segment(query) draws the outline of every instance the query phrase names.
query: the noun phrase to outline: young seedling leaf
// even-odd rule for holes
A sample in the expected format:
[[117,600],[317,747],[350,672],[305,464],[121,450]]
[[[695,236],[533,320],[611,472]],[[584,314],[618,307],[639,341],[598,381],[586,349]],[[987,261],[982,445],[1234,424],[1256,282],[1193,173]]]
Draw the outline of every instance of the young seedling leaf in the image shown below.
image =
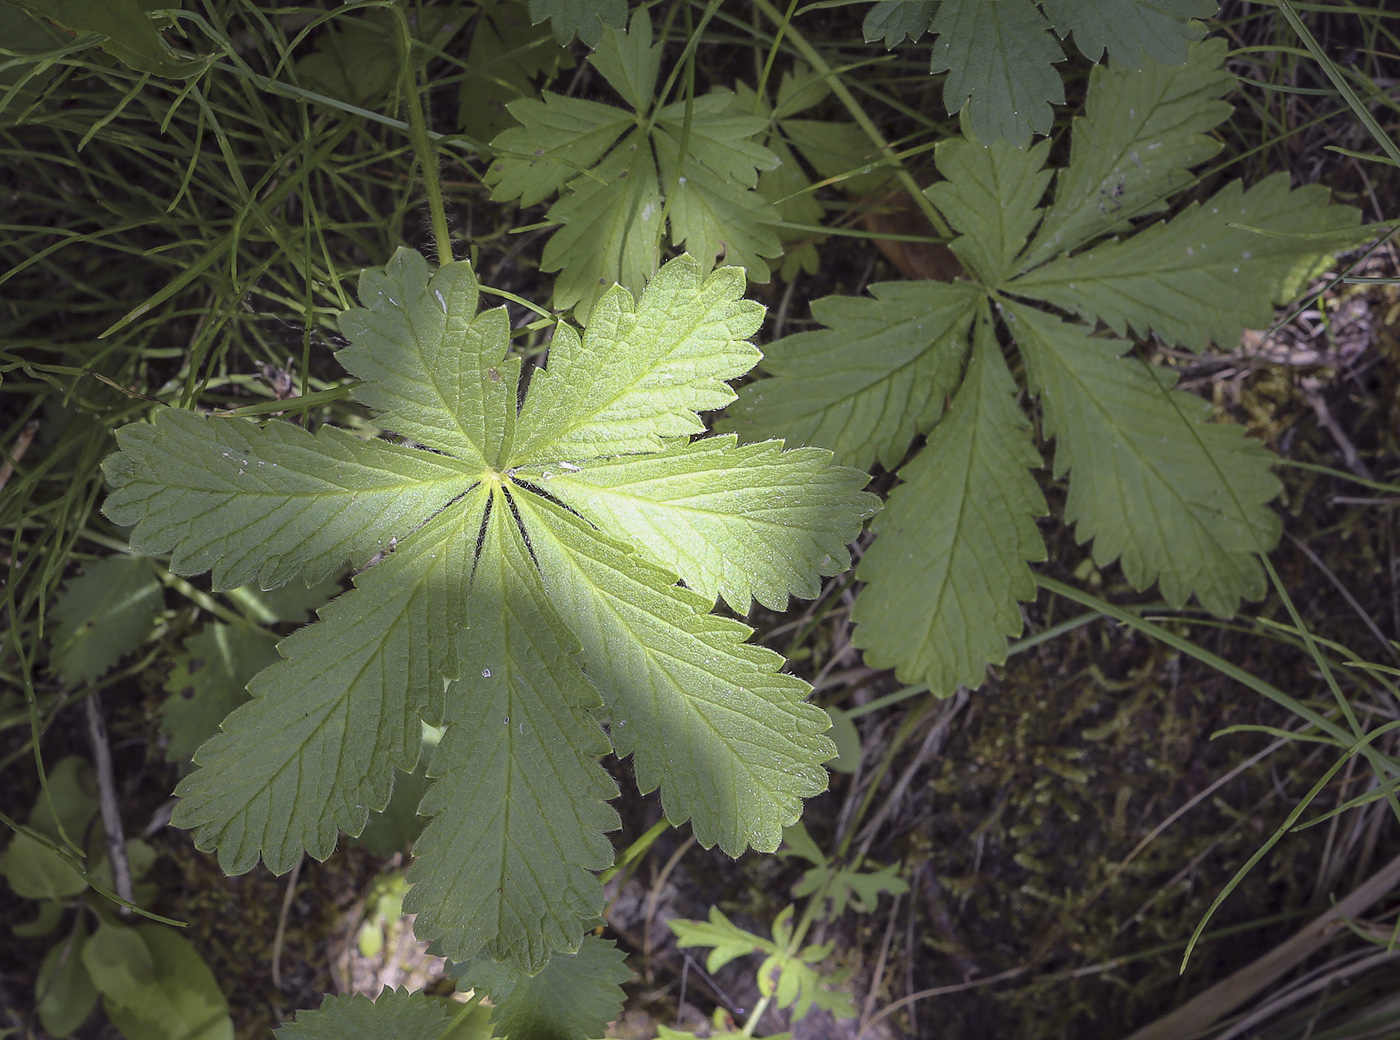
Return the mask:
[[[1267,505],[1278,491],[1268,452],[1229,425],[1211,422],[1209,405],[1173,388],[1175,374],[1123,356],[1131,344],[1075,326],[1033,304],[1046,303],[1110,327],[1200,349],[1210,338],[1228,345],[1244,327],[1258,327],[1339,249],[1361,241],[1357,210],[1329,204],[1322,188],[1290,189],[1281,175],[1247,189],[1235,181],[1168,220],[1140,227],[1132,219],[1162,212],[1216,146],[1204,135],[1224,114],[1216,99],[1231,82],[1217,67],[1224,45],[1192,43],[1183,66],[1093,72],[1085,117],[1075,122],[1069,166],[1057,172],[1052,206],[1040,209],[1048,183],[1048,149],[948,140],[935,153],[944,180],[925,192],[959,234],[952,245],[968,276],[949,285],[875,285],[872,300],[828,298],[812,308],[826,328],[770,343],[764,367],[773,377],[746,385],[732,416],[719,425],[748,438],[780,433],[835,449],[842,461],[898,463],[916,433],[928,433],[928,444],[899,472],[902,480],[857,573],[868,582],[853,607],[854,641],[877,664],[941,693],[979,681],[985,664],[1004,660],[1005,638],[1021,630],[1017,602],[1034,594],[1028,565],[1044,552],[1032,519],[1045,509],[1027,472],[1037,461],[1012,402],[1013,384],[981,314],[1000,319],[1000,338],[1016,346],[1043,413],[1042,433],[1056,440],[1054,477],[1070,477],[1065,515],[1101,566],[1117,560],[1135,588],[1155,583],[1173,605],[1194,596],[1210,611],[1226,616],[1264,589],[1256,555],[1273,547],[1280,527]],[[971,336],[974,361],[961,370]]]
[[[419,933],[459,960],[484,951],[526,973],[541,971],[553,953],[575,951],[603,904],[595,872],[609,862],[614,784],[595,760],[610,748],[634,755],[642,789],[658,787],[672,821],[692,820],[698,840],[731,852],[773,848],[805,798],[824,789],[827,717],[773,652],[747,643],[748,628],[711,614],[717,592],[736,601],[814,592],[818,575],[833,572],[877,500],[859,490],[866,477],[835,466],[825,451],[698,441],[699,413],[733,399],[726,384],[759,358],[748,342],[762,311],[742,299],[743,273],[727,268],[702,278],[699,262],[685,256],[664,266],[638,301],[620,287],[604,295],[586,337],[563,325],[517,416],[520,358],[507,358],[509,329],[496,312],[476,313],[477,284],[465,262],[430,272],[421,257],[402,251],[382,270],[364,275],[360,307],[341,319],[351,344],[340,355],[364,381],[355,390],[383,426],[412,437],[423,448],[360,440],[340,432],[167,412],[118,432],[124,450],[107,462],[116,510],[137,522],[137,544],[175,549],[175,570],[215,569],[216,580],[313,578],[347,555],[360,569],[353,589],[319,611],[319,620],[279,644],[281,658],[249,683],[251,697],[195,755],[197,769],[180,784],[175,820],[235,873],[262,861],[285,872],[304,852],[324,859],[342,829],[353,835],[388,801],[396,771],[413,769],[424,722],[447,727],[420,812],[434,817],[417,844],[411,896]],[[689,515],[695,534],[632,549],[636,515],[619,505],[624,491],[674,523]],[[692,566],[699,550],[738,545],[773,564],[750,575]],[[679,582],[709,582],[709,597]],[[224,449],[240,445],[232,472]]]
[[656,269],[664,239],[687,250],[710,268],[718,257],[745,267],[753,281],[768,281],[767,258],[781,255],[781,246],[771,225],[778,215],[756,190],[758,172],[778,166],[778,156],[757,142],[767,122],[736,105],[733,93],[719,89],[692,99],[665,104],[655,96],[662,47],[652,41],[649,15],[639,8],[627,33],[604,31],[592,64],[627,104],[628,109],[543,92],[541,100],[523,99],[507,107],[520,126],[506,130],[491,142],[497,156],[485,176],[496,200],[533,204],[560,193],[547,218],[560,226],[544,248],[542,269],[561,272],[554,289],[554,305],[561,310],[572,306],[580,320],[587,320],[595,304],[612,283],[619,283],[636,292]]
[[776,953],[779,949],[773,942],[739,927],[727,918],[717,907],[711,906],[707,922],[676,920],[668,922],[677,939],[677,947],[684,948],[700,946],[712,947],[706,961],[706,969],[713,973],[739,957],[758,952]]

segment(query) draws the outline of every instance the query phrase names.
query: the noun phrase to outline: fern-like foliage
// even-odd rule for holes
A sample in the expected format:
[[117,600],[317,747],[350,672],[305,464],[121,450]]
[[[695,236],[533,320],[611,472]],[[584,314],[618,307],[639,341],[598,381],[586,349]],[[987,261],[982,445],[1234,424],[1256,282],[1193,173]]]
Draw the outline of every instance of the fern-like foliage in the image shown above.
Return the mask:
[[[898,467],[917,434],[928,443],[906,463],[857,574],[866,584],[854,606],[855,638],[870,662],[942,693],[981,682],[986,663],[1004,660],[1006,638],[1021,631],[1020,601],[1034,596],[1030,564],[1046,554],[1036,521],[1047,509],[1030,471],[1040,464],[999,340],[1010,339],[1021,355],[1028,387],[1041,403],[1042,433],[1055,439],[1054,476],[1070,478],[1065,514],[1101,566],[1117,560],[1135,588],[1157,583],[1173,605],[1194,596],[1221,617],[1264,590],[1256,554],[1273,547],[1280,526],[1267,504],[1279,491],[1268,452],[1231,425],[1212,422],[1208,404],[1173,388],[1175,374],[1128,356],[1127,330],[1195,351],[1271,321],[1273,302],[1286,300],[1341,247],[1360,241],[1357,210],[1329,204],[1324,188],[1290,190],[1283,174],[1246,189],[1234,182],[1165,221],[1146,222],[1219,146],[1205,134],[1230,112],[1218,99],[1233,83],[1219,68],[1226,45],[1215,40],[1192,47],[1186,65],[1093,71],[1085,115],[1075,121],[1069,165],[1047,169],[1048,142],[1027,150],[955,139],[939,144],[934,157],[943,179],[926,193],[959,235],[951,245],[968,276],[953,282],[876,284],[872,299],[836,297],[814,302],[813,314],[826,328],[770,343],[763,366],[772,377],[749,384],[722,427],[756,439],[780,432],[795,440],[831,447],[849,465]],[[1064,311],[1107,326],[1112,335],[1065,319]]]
[[877,504],[862,473],[834,465],[829,451],[706,437],[698,414],[734,399],[725,381],[747,372],[761,356],[749,342],[763,309],[742,299],[744,272],[726,267],[707,277],[689,256],[665,264],[639,299],[617,286],[599,300],[586,336],[558,325],[547,368],[535,371],[522,407],[517,404],[522,359],[509,356],[505,309],[478,311],[478,283],[466,262],[431,271],[421,255],[401,249],[384,269],[363,274],[359,308],[342,315],[343,365],[361,381],[354,392],[380,423],[423,448],[341,432],[168,410],[117,431],[121,451],[106,460],[109,517],[134,527],[134,551],[171,554],[171,568],[185,575],[211,569],[215,587],[319,580],[347,559],[366,570],[310,624],[279,644],[281,658],[249,683],[250,698],[194,756],[198,768],[181,783],[175,819],[235,874],[263,862],[282,873],[304,852],[321,859],[389,800],[396,770],[413,769],[424,722],[447,726],[420,813],[433,818],[418,842],[407,908],[447,956],[463,961],[482,952],[534,974],[558,951],[575,951],[603,905],[596,871],[611,863],[614,783],[597,760],[610,750],[632,755],[643,790],[660,789],[667,814],[730,853],[775,847],[805,798],[824,789],[827,717],[773,652],[748,643],[749,628],[712,612],[718,596],[743,613],[752,599],[777,608],[850,565],[847,545]]
[[767,121],[736,105],[734,93],[719,88],[692,99],[664,104],[656,96],[662,46],[653,42],[649,18],[645,9],[635,12],[628,33],[605,29],[590,63],[628,107],[544,92],[541,99],[519,99],[506,107],[522,125],[502,132],[491,143],[498,156],[485,174],[494,199],[532,205],[558,195],[547,216],[558,227],[544,248],[542,270],[558,273],[552,302],[560,310],[572,307],[582,322],[614,281],[637,292],[655,269],[665,241],[712,265],[717,256],[746,268],[751,279],[765,283],[770,275],[767,259],[783,252],[772,223],[780,217],[756,190],[760,171],[776,169],[780,158],[758,141]]
[[1072,32],[1079,51],[1095,63],[1108,56],[1117,68],[1142,69],[1148,61],[1179,65],[1186,60],[1188,43],[1202,36],[1191,20],[1213,16],[1218,0],[890,0],[879,0],[868,12],[862,29],[867,42],[881,40],[891,49],[906,39],[913,43],[926,33],[934,37],[930,62],[931,73],[947,72],[942,98],[950,114],[965,110],[972,134],[985,143],[1003,139],[1024,146],[1034,134],[1049,134],[1053,116],[1051,105],[1064,103],[1063,85],[1053,65],[1066,57],[1060,42]]

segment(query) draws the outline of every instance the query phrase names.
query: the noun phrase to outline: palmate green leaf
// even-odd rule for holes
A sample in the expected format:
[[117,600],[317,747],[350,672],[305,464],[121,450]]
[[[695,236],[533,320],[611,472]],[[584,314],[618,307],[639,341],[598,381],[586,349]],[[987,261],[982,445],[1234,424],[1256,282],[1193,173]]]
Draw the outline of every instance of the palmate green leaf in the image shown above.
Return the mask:
[[583,337],[563,323],[556,330],[549,367],[534,374],[520,417],[521,430],[511,463],[517,466],[660,450],[664,438],[689,436],[705,429],[697,413],[723,407],[735,398],[726,381],[749,371],[761,355],[747,340],[762,324],[762,306],[738,299],[744,289],[743,272],[728,267],[704,278],[700,264],[687,255],[667,264],[650,282],[646,294],[635,304],[629,291],[617,286],[603,296]]
[[1095,336],[1036,307],[1045,303],[1109,326],[1200,349],[1211,338],[1225,344],[1272,319],[1271,302],[1285,300],[1339,248],[1361,240],[1355,209],[1329,204],[1322,189],[1289,190],[1285,177],[1272,177],[1249,189],[1227,183],[1211,200],[1144,228],[1133,219],[1162,212],[1216,146],[1205,135],[1224,113],[1216,99],[1231,82],[1218,68],[1222,44],[1191,44],[1184,65],[1093,72],[1084,117],[1075,121],[1069,166],[1055,172],[1054,201],[1044,210],[1048,150],[945,141],[934,154],[944,179],[926,193],[960,235],[952,244],[969,276],[948,286],[874,286],[874,300],[829,298],[812,309],[827,328],[770,343],[764,367],[774,376],[745,386],[733,415],[719,425],[748,438],[781,434],[836,450],[840,459],[897,465],[916,432],[929,441],[907,465],[858,574],[868,582],[856,599],[854,640],[873,662],[942,693],[978,680],[986,663],[1003,660],[1006,637],[1020,630],[1018,600],[1032,594],[1027,566],[1042,550],[1031,520],[1043,508],[1025,471],[1036,463],[1017,422],[1005,373],[993,381],[988,347],[962,372],[973,314],[991,304],[1003,341],[1017,347],[1044,417],[1042,432],[1056,441],[1054,476],[1070,478],[1066,515],[1101,566],[1117,560],[1135,588],[1156,583],[1173,604],[1194,596],[1211,611],[1226,615],[1264,588],[1256,554],[1272,548],[1279,528],[1267,504],[1278,492],[1267,451],[1227,425],[1208,422],[1209,405],[1174,389],[1173,373],[1122,357],[1129,343]]
[[1095,62],[1101,61],[1106,53],[1116,67],[1139,70],[1153,62],[1172,65],[1187,61],[1187,43],[1201,38],[1204,31],[1190,20],[1214,17],[1219,6],[1217,0],[1040,0],[1045,13],[1062,37],[1073,33],[1076,46],[1084,56]]
[[[769,441],[737,448],[733,438],[716,437],[649,455],[620,457],[541,474],[541,482],[555,498],[601,528],[616,532],[713,604],[718,595],[738,613],[748,613],[752,599],[773,610],[785,610],[790,596],[815,599],[821,587],[818,578],[843,572],[851,565],[847,544],[858,537],[862,516],[864,473],[830,467],[831,453],[820,449],[781,450],[781,442]],[[851,507],[832,511],[832,502],[846,501]]]
[[169,738],[165,753],[166,760],[174,762],[187,758],[216,733],[223,719],[247,700],[246,684],[258,673],[278,660],[274,638],[249,625],[236,626],[215,622],[206,625],[186,641],[176,658],[164,688],[170,695],[161,707],[161,728]]
[[546,245],[541,266],[546,272],[560,272],[553,297],[557,309],[572,307],[580,320],[587,321],[597,300],[615,281],[636,292],[657,268],[664,242],[683,247],[710,268],[719,256],[746,267],[752,281],[768,280],[767,258],[781,255],[781,245],[771,225],[779,216],[756,190],[758,172],[775,168],[779,157],[758,142],[767,122],[736,105],[733,93],[719,89],[689,101],[663,104],[654,96],[663,47],[653,42],[647,10],[638,9],[627,33],[605,30],[591,63],[630,109],[543,93],[542,100],[526,99],[511,104],[508,111],[523,125],[504,131],[491,142],[497,156],[484,176],[496,200],[535,204],[559,192],[547,219],[559,226]]
[[[491,1035],[489,1029],[470,1030],[464,1034],[447,1030],[460,1007],[452,1002],[431,997],[421,992],[387,988],[373,1001],[363,995],[341,994],[327,995],[317,1009],[299,1011],[294,1020],[283,1024],[274,1034],[277,1040],[468,1040],[484,1040]],[[472,1012],[473,1021],[486,1017],[482,1008],[480,1015]]]
[[160,11],[160,6],[144,0],[13,0],[14,4],[40,19],[46,20],[75,35],[94,33],[103,36],[102,48],[125,65],[140,72],[161,76],[185,79],[199,74],[208,67],[208,60],[177,52],[162,36],[155,16],[147,11]]
[[510,331],[505,307],[478,313],[479,289],[469,264],[451,264],[430,276],[427,262],[420,253],[400,248],[383,271],[364,272],[358,292],[363,306],[341,316],[341,330],[353,343],[338,354],[339,363],[363,382],[353,390],[357,399],[379,413],[378,424],[401,435],[439,449],[476,468],[498,464],[510,448],[514,426],[514,397],[521,360],[501,358],[500,342]]
[[895,669],[902,682],[925,682],[936,691],[980,684],[986,664],[1005,660],[1006,638],[1021,633],[1020,601],[1035,598],[1035,582],[1028,563],[1045,559],[1045,549],[1034,518],[1048,513],[1047,505],[1028,469],[1039,467],[1041,459],[1029,439],[1029,424],[1014,400],[1016,386],[1003,360],[986,312],[977,321],[972,358],[965,378],[947,414],[930,435],[926,448],[898,473],[903,482],[893,493],[875,528],[880,535],[864,555],[856,575],[867,583],[851,614],[856,626],[854,641],[872,666]]
[[[689,256],[665,265],[639,301],[619,286],[604,296],[585,338],[562,324],[517,416],[519,359],[507,359],[509,329],[491,312],[475,314],[476,284],[466,263],[433,271],[403,252],[361,284],[362,307],[341,320],[353,344],[339,354],[362,376],[361,399],[385,410],[378,423],[422,440],[422,449],[291,427],[159,412],[154,424],[121,430],[122,451],[107,463],[123,514],[149,525],[142,507],[163,510],[154,544],[177,548],[178,566],[203,565],[234,579],[251,573],[303,578],[348,555],[361,569],[354,586],[278,647],[282,658],[251,680],[251,697],[195,755],[197,770],[181,783],[175,821],[234,873],[262,861],[284,872],[304,853],[321,858],[387,803],[396,772],[414,767],[423,722],[447,726],[419,812],[434,817],[417,843],[411,899],[419,932],[456,960],[485,953],[529,974],[577,947],[603,905],[595,872],[609,862],[614,784],[595,760],[610,748],[633,754],[643,789],[661,787],[664,808],[708,846],[773,848],[806,797],[824,788],[827,717],[773,652],[746,643],[748,628],[709,613],[715,604],[658,563],[662,550],[630,549],[631,519],[599,498],[576,514],[557,503],[545,474],[620,473],[614,484],[671,511],[696,513],[695,488],[716,488],[695,531],[773,563],[745,579],[722,569],[709,579],[724,593],[816,591],[815,578],[844,561],[844,543],[878,502],[858,490],[865,477],[833,466],[826,452],[686,441],[702,429],[697,413],[733,398],[724,380],[747,371],[759,355],[745,340],[761,322],[761,309],[742,299],[743,273],[727,268],[706,276]],[[237,454],[241,474],[227,475],[222,448],[240,438],[258,448]],[[252,529],[280,562],[262,566],[246,534]]]
[[866,466],[877,455],[890,468],[901,460],[915,434],[933,426],[942,415],[946,393],[957,386],[967,349],[967,335],[981,295],[972,284],[881,283],[871,287],[876,299],[832,297],[814,302],[813,313],[833,328],[794,336],[773,343],[763,365],[776,376],[749,384],[719,428],[736,431],[749,441],[783,430],[800,440],[833,446],[842,461]]
[[1000,139],[1023,147],[1033,134],[1049,134],[1052,116],[1049,105],[1064,103],[1063,87],[1053,65],[1066,57],[1051,31],[1066,39],[1072,32],[1077,48],[1094,63],[1108,55],[1116,68],[1142,69],[1151,61],[1177,65],[1187,60],[1187,45],[1203,34],[1190,20],[1214,15],[1217,0],[1042,0],[883,0],[868,11],[862,32],[867,43],[881,38],[888,49],[908,38],[913,43],[926,31],[935,36],[930,72],[948,72],[943,100],[950,114],[965,110],[973,134],[986,145]]
[[1259,598],[1266,584],[1256,555],[1273,547],[1281,527],[1268,503],[1282,488],[1269,469],[1273,456],[1234,426],[1208,422],[1212,410],[1206,401],[1172,389],[1173,373],[1121,355],[1131,346],[1123,340],[1090,337],[1088,331],[1028,306],[1006,303],[1006,318],[1026,361],[1029,381],[1042,400],[1045,432],[1056,439],[1055,475],[1071,474],[1065,515],[1082,541],[1094,540],[1094,558],[1100,565],[1118,559],[1128,580],[1139,589],[1157,580],[1168,603],[1181,606],[1193,591],[1204,607],[1219,616],[1234,615],[1241,597]]
[[967,351],[967,334],[982,295],[971,283],[902,282],[871,285],[872,299],[832,296],[814,301],[811,313],[828,328],[789,336],[768,345],[762,367],[772,377],[748,384],[717,429],[735,432],[747,442],[781,436],[798,442],[830,447],[841,463],[866,469],[875,460],[893,469],[904,456],[914,436],[931,428],[943,413],[945,395],[957,386]]
[[996,289],[1009,273],[1040,217],[1039,202],[1052,175],[1043,167],[1049,152],[1049,141],[1028,149],[1016,148],[1002,140],[985,147],[961,137],[940,142],[935,151],[935,162],[946,180],[926,188],[925,193],[960,234],[949,246],[968,271],[987,289]]
[[1092,70],[1085,114],[1074,119],[1069,165],[1056,173],[1053,203],[1046,209],[1034,242],[1020,261],[1025,270],[1096,238],[1129,228],[1130,220],[1161,211],[1169,195],[1190,182],[1189,170],[1215,156],[1223,145],[1208,132],[1230,115],[1231,105],[1219,99],[1231,89],[1235,79],[1221,68],[1227,48],[1224,39],[1213,39],[1190,49],[1183,68],[1149,64],[1143,71],[1099,66]]
[[535,1040],[567,1040],[604,1035],[609,1023],[621,1014],[624,996],[621,985],[634,977],[624,964],[624,955],[612,942],[588,935],[575,955],[553,957],[546,969],[536,976],[527,976],[509,965],[480,958],[469,963],[451,965],[451,974],[459,980],[459,987],[487,992],[493,1005],[492,1022],[494,1035]]
[[842,186],[853,193],[873,193],[889,175],[883,170],[862,174],[851,173],[870,162],[871,144],[863,131],[853,123],[795,118],[796,114],[816,105],[831,93],[828,83],[800,64],[796,69],[785,71],[779,81],[776,102],[770,104],[767,98],[758,99],[751,88],[741,82],[734,85],[738,109],[767,119],[767,131],[758,141],[778,158],[778,166],[761,171],[757,184],[758,193],[772,205],[774,214],[789,225],[775,229],[783,246],[781,277],[790,281],[800,269],[815,273],[818,263],[817,244],[827,238],[818,232],[827,208],[810,189],[811,181],[798,158],[799,154],[823,179],[843,175]]
[[929,27],[937,6],[937,0],[878,0],[866,14],[862,29],[865,42],[883,41],[887,49],[891,49],[907,39],[912,43],[917,41]]

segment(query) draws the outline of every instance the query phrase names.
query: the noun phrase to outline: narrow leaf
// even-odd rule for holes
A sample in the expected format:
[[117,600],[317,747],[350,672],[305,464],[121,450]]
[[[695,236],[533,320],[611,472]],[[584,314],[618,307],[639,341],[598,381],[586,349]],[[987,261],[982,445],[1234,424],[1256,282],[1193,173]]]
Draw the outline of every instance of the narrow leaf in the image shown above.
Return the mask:
[[986,315],[978,321],[973,356],[963,383],[947,415],[933,431],[922,451],[900,471],[901,481],[876,525],[880,535],[864,555],[856,575],[866,583],[851,614],[856,626],[853,642],[864,650],[867,663],[878,668],[894,668],[903,683],[926,683],[935,695],[951,694],[958,684],[980,686],[987,664],[1005,661],[1006,638],[1022,631],[1021,601],[1035,598],[1035,582],[1027,562],[1044,560],[1045,548],[1034,519],[1049,511],[1030,470],[1041,462],[1028,437],[1029,423],[1015,401],[1016,389]]
[[1091,70],[1085,114],[1073,120],[1069,165],[1057,173],[1054,199],[1021,266],[1025,270],[1100,236],[1128,229],[1132,219],[1161,211],[1168,196],[1191,181],[1189,170],[1215,156],[1223,145],[1208,133],[1231,114],[1232,106],[1219,98],[1235,84],[1235,78],[1221,68],[1227,48],[1225,39],[1214,39],[1190,48],[1184,66],[1149,64],[1142,72],[1099,66]]
[[860,491],[869,478],[864,472],[832,465],[830,452],[806,447],[783,452],[780,440],[736,448],[733,436],[704,439],[660,453],[591,462],[577,469],[542,472],[539,479],[553,496],[598,526],[622,536],[711,602],[719,595],[737,612],[748,613],[752,598],[773,610],[785,610],[790,595],[814,599],[820,592],[819,576],[841,573],[851,565],[847,544],[858,536],[863,520],[878,508],[879,500]]
[[278,645],[285,660],[260,673],[248,687],[253,698],[226,719],[222,731],[195,754],[196,769],[175,791],[180,797],[172,823],[194,830],[197,847],[218,850],[221,866],[231,875],[252,869],[260,855],[275,874],[289,871],[303,852],[322,860],[335,848],[338,830],[359,834],[371,809],[383,809],[390,797],[394,767],[411,771],[421,746],[420,713],[441,716],[444,682],[456,676],[458,631],[451,619],[462,617],[461,576],[470,572],[470,556],[484,511],[485,493],[479,490],[454,510],[444,513],[355,581],[358,587],[321,610],[319,620]]
[[706,613],[711,605],[700,595],[673,584],[675,578],[622,549],[579,518],[542,498],[522,495],[519,504],[547,594],[582,643],[586,670],[608,706],[613,744],[620,755],[632,754],[639,787],[644,793],[660,787],[667,818],[677,824],[689,819],[701,846],[718,845],[733,857],[748,847],[770,852],[781,842],[782,828],[799,818],[801,800],[825,789],[826,775],[820,764],[835,754],[834,744],[821,733],[830,726],[826,712],[804,700],[810,688],[798,678],[778,672],[783,659],[769,650],[744,642],[752,632],[742,624]]
[[735,397],[725,381],[747,372],[761,355],[747,340],[762,322],[762,307],[742,298],[745,282],[742,270],[725,267],[705,277],[701,265],[687,255],[668,262],[654,277],[636,303],[627,290],[615,286],[599,301],[583,339],[566,326],[558,327],[547,370],[535,372],[521,415],[518,443],[511,465],[591,459],[600,455],[659,450],[664,439],[704,432],[697,413],[722,407]]
[[309,584],[322,580],[349,561],[361,566],[396,538],[403,538],[475,482],[469,470],[456,460],[378,441],[366,442],[333,427],[321,427],[315,435],[287,421],[273,420],[262,427],[244,419],[207,417],[175,409],[159,409],[151,424],[132,423],[116,431],[120,451],[104,460],[104,473],[112,491],[102,508],[117,525],[136,525],[130,539],[133,551],[153,555],[171,552],[171,570],[186,575],[212,570],[216,591],[254,583],[268,589],[298,578]]
[[961,137],[942,141],[935,150],[935,162],[945,180],[926,189],[925,193],[961,235],[949,245],[961,261],[987,288],[995,288],[1011,270],[1016,256],[1020,253],[1040,217],[1039,205],[1052,174],[1043,168],[1049,152],[1049,141],[1028,149],[1018,148],[1001,139],[985,147]]
[[478,313],[479,288],[468,262],[449,263],[430,275],[426,260],[417,252],[400,248],[383,270],[367,269],[361,276],[358,292],[363,307],[343,312],[339,320],[341,331],[353,342],[337,358],[348,371],[365,382],[353,390],[358,400],[381,413],[376,422],[381,426],[478,467],[497,463],[509,449],[513,428],[513,404],[520,360],[505,359],[510,326],[504,307]]
[[[1316,184],[1290,191],[1287,174],[1278,173],[1246,190],[1234,180],[1204,203],[1194,203],[1171,220],[1157,224],[1122,241],[1110,241],[1084,253],[1056,260],[1017,278],[1014,289],[1105,324],[1122,336],[1129,328],[1142,337],[1154,332],[1168,343],[1201,351],[1210,340],[1228,348],[1237,342],[1242,328],[1265,328],[1273,321],[1273,305],[1290,299],[1330,262],[1334,252],[1370,237],[1357,229],[1359,210],[1328,203],[1328,190]],[[1298,232],[1337,232],[1322,240],[1293,237]],[[1272,237],[1231,224],[1284,232],[1287,237]]]
[[617,795],[616,785],[595,759],[611,747],[589,712],[600,704],[597,692],[578,667],[577,644],[551,608],[513,515],[507,492],[495,491],[464,611],[462,679],[449,688],[445,716],[449,727],[433,758],[432,773],[438,777],[419,808],[433,819],[417,842],[406,906],[447,957],[467,960],[485,947],[492,959],[509,960],[526,974],[540,972],[555,951],[573,952],[603,908],[603,891],[595,873],[612,862],[612,847],[603,834],[620,826],[618,816],[604,801]]
[[1165,599],[1178,606],[1194,593],[1204,607],[1220,617],[1234,614],[1241,598],[1259,598],[1265,588],[1256,554],[1270,550],[1279,536],[1279,521],[1267,504],[1281,488],[1271,471],[1272,454],[1233,426],[1210,422],[1209,403],[1172,388],[1173,373],[1120,355],[1131,345],[1121,340],[1092,337],[1083,329],[1036,310],[1008,302],[1004,314],[1026,361],[1028,375],[1043,404],[1045,433],[1056,438],[1055,476],[1071,475],[1065,514],[1082,542],[1094,539],[1093,556],[1100,567],[1118,559],[1129,582],[1138,589],[1158,581]]

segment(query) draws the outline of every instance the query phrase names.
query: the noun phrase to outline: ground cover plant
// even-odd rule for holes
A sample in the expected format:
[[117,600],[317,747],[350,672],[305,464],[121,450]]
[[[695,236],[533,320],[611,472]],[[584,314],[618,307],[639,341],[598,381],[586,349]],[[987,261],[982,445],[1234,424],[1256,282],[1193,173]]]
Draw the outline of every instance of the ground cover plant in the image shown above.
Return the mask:
[[[290,9],[226,0],[175,7],[1,3],[0,144],[9,209],[0,249],[6,636],[0,710],[15,798],[3,865],[36,970],[5,964],[2,1026],[32,1035],[599,1036],[628,1004],[665,1035],[926,1034],[918,1006],[990,973],[1003,989],[953,1005],[944,1021],[1026,1035],[1103,1035],[1182,1006],[1150,1029],[1205,1028],[1260,987],[1185,1002],[1171,980],[1183,959],[1192,985],[1243,961],[1227,895],[1267,915],[1302,821],[1352,828],[1357,878],[1393,835],[1392,678],[1386,597],[1317,578],[1360,543],[1362,560],[1394,558],[1394,533],[1352,486],[1329,494],[1352,511],[1329,527],[1302,506],[1340,479],[1392,496],[1387,362],[1367,361],[1366,408],[1338,423],[1316,378],[1254,366],[1229,380],[1212,368],[1310,288],[1340,317],[1385,280],[1384,216],[1395,185],[1384,78],[1337,66],[1286,3],[1276,23],[1190,3],[1141,5],[885,2],[871,5],[369,2]],[[325,997],[323,937],[287,927],[318,888],[364,896],[378,870],[376,915],[412,912],[448,989]],[[1338,150],[1375,177],[1341,203],[1268,158],[1310,124],[1251,87],[1284,69],[1351,116]],[[1257,833],[1231,804],[1198,827],[1218,863],[1189,842],[1168,846],[1162,791],[1250,794],[1289,800]],[[1335,20],[1370,70],[1395,50],[1391,20],[1350,8]],[[744,858],[681,890],[693,844]],[[1324,605],[1335,586],[1377,639],[1368,652]],[[1330,1024],[1384,1015],[1360,993],[1314,1014]],[[277,926],[265,958],[224,946],[217,917],[246,952],[255,920]],[[1286,417],[1301,400],[1327,438],[1299,444]],[[1343,875],[1328,865],[1310,891],[1288,905],[1323,907]],[[1260,732],[1279,780],[1247,760],[1240,741]],[[713,1015],[695,1017],[690,969],[714,991]],[[387,930],[345,924],[385,964]],[[1252,150],[1229,119],[1249,107],[1264,141]],[[1131,893],[1177,893],[1194,898],[1143,913]],[[1348,262],[1377,279],[1340,287],[1338,253]],[[1311,370],[1358,370],[1339,346]],[[1082,988],[1101,973],[1132,996]],[[981,849],[1007,847],[988,875]]]

